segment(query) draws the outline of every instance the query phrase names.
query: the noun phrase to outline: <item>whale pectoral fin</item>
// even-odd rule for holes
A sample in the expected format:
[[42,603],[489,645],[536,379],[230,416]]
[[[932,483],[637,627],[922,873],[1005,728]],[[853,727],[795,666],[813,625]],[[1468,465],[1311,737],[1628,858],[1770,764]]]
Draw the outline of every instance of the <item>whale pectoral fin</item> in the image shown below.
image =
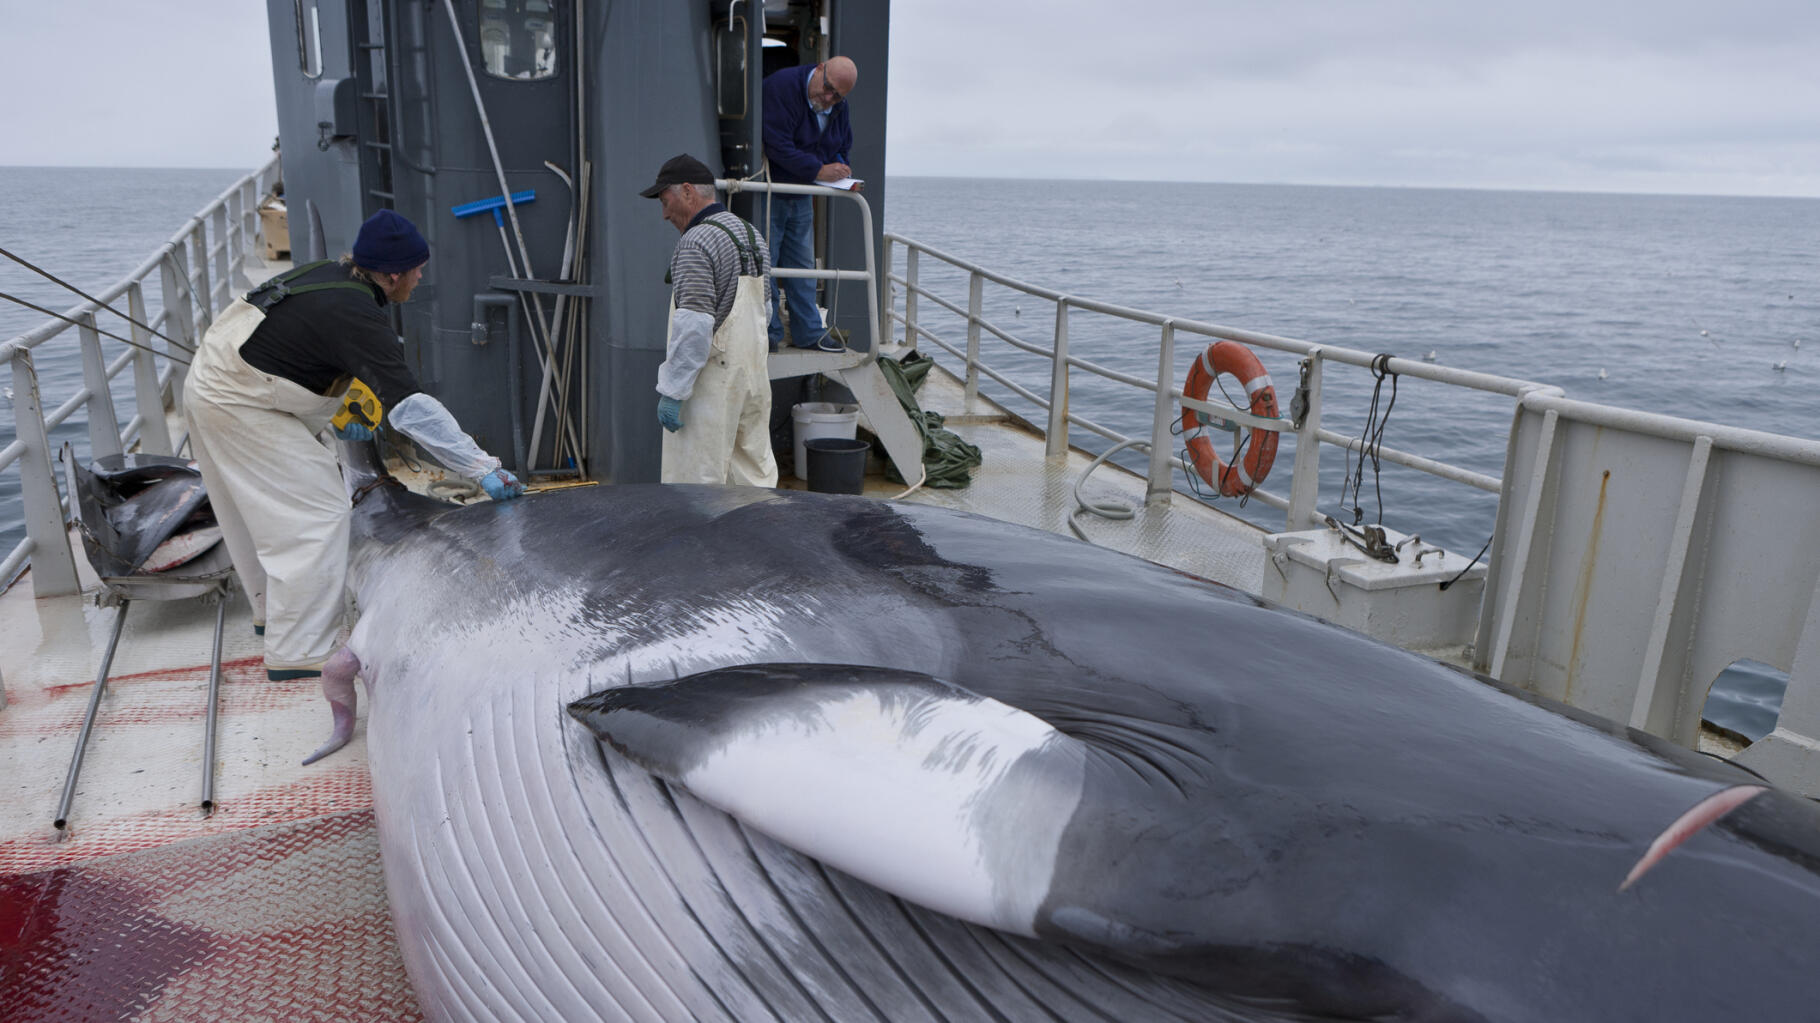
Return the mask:
[[333,655],[323,669],[321,684],[324,696],[330,705],[332,714],[332,733],[326,742],[301,762],[305,767],[339,750],[350,741],[354,729],[357,701],[357,692],[354,682],[360,668],[360,661],[349,648],[343,647]]
[[569,712],[625,757],[785,844],[907,900],[985,926],[1030,936],[1054,873],[1061,834],[1081,802],[1086,747],[1024,711],[921,673],[871,667],[816,664],[765,664],[710,671],[660,685],[618,688],[590,695],[569,705]]

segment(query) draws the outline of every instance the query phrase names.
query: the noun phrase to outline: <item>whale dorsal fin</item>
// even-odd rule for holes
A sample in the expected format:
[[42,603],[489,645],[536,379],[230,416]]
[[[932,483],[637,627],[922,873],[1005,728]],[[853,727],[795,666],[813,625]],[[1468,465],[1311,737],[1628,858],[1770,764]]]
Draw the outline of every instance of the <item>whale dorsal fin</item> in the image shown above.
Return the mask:
[[569,712],[627,758],[785,844],[909,901],[985,926],[1029,936],[1054,874],[1059,839],[1081,800],[1086,747],[1026,712],[922,673],[872,667],[818,664],[763,664],[714,670],[663,684],[609,689],[570,704]]

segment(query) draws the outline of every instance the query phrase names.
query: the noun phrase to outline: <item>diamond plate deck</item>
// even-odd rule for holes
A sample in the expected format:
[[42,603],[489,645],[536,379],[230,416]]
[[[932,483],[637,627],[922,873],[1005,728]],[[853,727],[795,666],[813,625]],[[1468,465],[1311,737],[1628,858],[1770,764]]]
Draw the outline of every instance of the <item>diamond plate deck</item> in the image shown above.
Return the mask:
[[[949,429],[982,449],[984,463],[968,487],[957,490],[918,490],[908,498],[1068,535],[1068,519],[1077,507],[1072,488],[1094,459],[1077,449],[1054,461],[1045,457],[1043,437],[985,398],[966,403],[961,382],[938,365],[917,394],[923,408],[946,416]],[[1109,462],[1096,470],[1082,491],[1091,500],[1121,502],[1137,510],[1132,520],[1115,521],[1085,514],[1077,521],[1091,542],[1245,590],[1259,593],[1265,559],[1264,530],[1177,493],[1166,505],[1146,506],[1144,478]],[[867,494],[889,497],[897,487],[868,486]]]
[[372,813],[363,811],[201,837],[52,870],[0,877],[0,997],[7,1019],[27,1023],[102,1020],[421,1020],[404,968],[385,901]]
[[[0,705],[0,999],[7,1020],[420,1019],[388,915],[371,808],[364,720],[350,745],[323,764],[299,766],[328,731],[328,714],[315,682],[268,683],[244,599],[230,596],[224,646],[214,815],[200,814],[201,756],[213,609],[200,599],[132,604],[63,837],[50,827],[73,745],[116,612],[84,597],[34,599],[29,573],[0,599],[0,673],[7,701]],[[919,490],[908,498],[1063,533],[1075,505],[1071,490],[1092,459],[1079,452],[1048,461],[1038,434],[985,401],[964,408],[958,380],[933,372],[920,397],[926,407],[949,416],[952,429],[984,450],[987,468],[963,491]],[[1179,495],[1166,507],[1146,508],[1143,479],[1112,464],[1098,470],[1086,488],[1090,497],[1120,500],[1138,509],[1129,522],[1083,517],[1081,526],[1096,543],[1256,592],[1264,559],[1261,530]],[[867,493],[890,497],[903,489],[873,478]]]

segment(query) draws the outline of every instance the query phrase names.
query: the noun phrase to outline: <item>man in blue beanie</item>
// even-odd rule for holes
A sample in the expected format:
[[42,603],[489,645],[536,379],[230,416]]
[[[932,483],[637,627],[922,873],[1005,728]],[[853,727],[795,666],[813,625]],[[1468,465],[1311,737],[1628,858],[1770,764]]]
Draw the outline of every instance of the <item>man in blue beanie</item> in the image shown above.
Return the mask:
[[[223,537],[254,612],[255,629],[265,634],[265,664],[270,680],[319,677],[333,708],[335,734],[306,764],[344,744],[352,731],[357,657],[337,643],[343,622],[351,506],[334,456],[318,439],[340,407],[354,377],[366,383],[387,410],[381,418],[451,470],[478,482],[494,501],[517,497],[523,485],[463,433],[443,404],[421,390],[406,363],[386,306],[406,301],[422,277],[429,247],[411,221],[391,210],[381,210],[364,222],[348,257],[307,264],[270,279],[231,304],[206,332],[189,372],[183,399],[191,441]],[[370,428],[354,422],[335,431],[345,441],[371,440]]]

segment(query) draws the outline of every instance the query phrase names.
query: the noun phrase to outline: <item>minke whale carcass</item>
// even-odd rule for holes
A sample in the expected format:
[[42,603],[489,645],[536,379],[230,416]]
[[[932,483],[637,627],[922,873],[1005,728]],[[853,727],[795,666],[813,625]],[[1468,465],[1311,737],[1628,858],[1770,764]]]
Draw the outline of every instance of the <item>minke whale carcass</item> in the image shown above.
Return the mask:
[[1679,1020],[1811,1018],[1820,1004],[1820,809],[1740,769],[1156,565],[1053,535],[934,507],[755,489],[649,485],[575,489],[456,509],[358,478],[353,577],[362,614],[351,641],[369,689],[368,743],[387,884],[408,969],[431,1019],[840,1020]]

